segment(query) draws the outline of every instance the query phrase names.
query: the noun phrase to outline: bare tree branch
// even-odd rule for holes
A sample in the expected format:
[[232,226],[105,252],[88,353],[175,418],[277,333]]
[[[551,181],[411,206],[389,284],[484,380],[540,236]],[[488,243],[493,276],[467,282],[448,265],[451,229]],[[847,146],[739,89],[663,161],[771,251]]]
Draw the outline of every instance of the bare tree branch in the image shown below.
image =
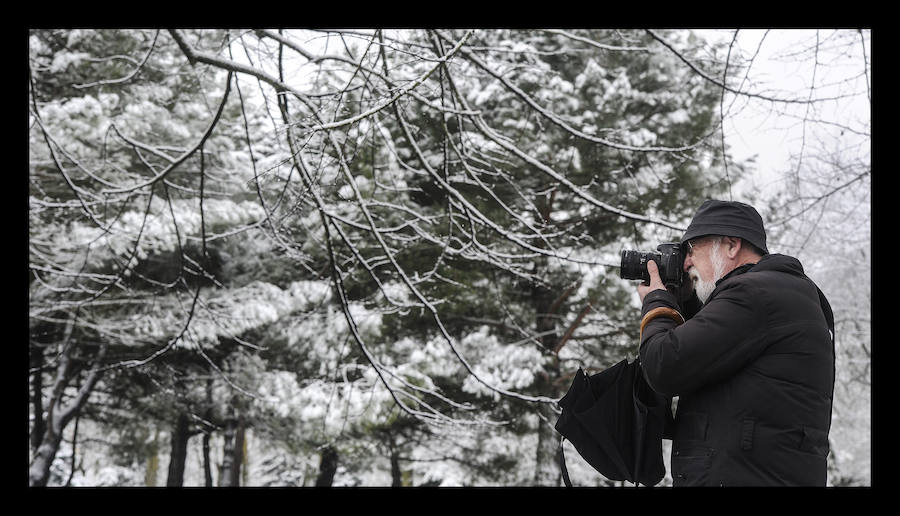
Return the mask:
[[731,93],[739,95],[775,103],[790,104],[812,104],[820,102],[838,100],[846,97],[840,96],[824,98],[790,99],[777,98],[759,94],[736,90],[711,76],[702,70],[682,53],[678,51],[668,42],[651,29],[645,29],[648,34],[668,49],[690,68],[702,78]]

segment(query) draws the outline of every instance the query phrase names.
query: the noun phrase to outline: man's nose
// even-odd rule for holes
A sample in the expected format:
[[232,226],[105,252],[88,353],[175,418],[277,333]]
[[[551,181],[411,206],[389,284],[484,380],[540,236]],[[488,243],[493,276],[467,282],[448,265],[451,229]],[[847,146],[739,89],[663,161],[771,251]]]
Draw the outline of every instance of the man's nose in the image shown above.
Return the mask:
[[686,257],[684,261],[683,270],[684,272],[688,272],[688,271],[692,265],[692,261],[690,257]]

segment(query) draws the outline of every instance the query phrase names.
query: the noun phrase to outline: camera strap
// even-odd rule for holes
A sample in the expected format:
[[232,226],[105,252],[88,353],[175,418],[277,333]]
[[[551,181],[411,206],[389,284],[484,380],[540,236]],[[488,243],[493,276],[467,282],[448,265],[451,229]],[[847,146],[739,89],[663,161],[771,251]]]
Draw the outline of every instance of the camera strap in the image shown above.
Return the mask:
[[685,320],[681,313],[672,308],[666,307],[657,307],[647,312],[642,319],[640,326],[640,337],[642,340],[642,333],[647,323],[653,319],[660,316],[669,318],[676,322],[678,325],[683,324]]

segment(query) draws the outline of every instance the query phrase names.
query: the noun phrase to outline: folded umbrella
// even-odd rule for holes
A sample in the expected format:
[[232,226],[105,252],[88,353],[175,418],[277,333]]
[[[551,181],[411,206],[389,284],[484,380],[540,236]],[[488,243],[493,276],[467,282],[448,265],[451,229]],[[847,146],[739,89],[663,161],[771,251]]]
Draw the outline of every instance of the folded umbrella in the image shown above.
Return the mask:
[[[562,411],[555,427],[560,434],[571,442],[580,455],[601,474],[612,480],[624,480],[651,486],[656,484],[666,475],[662,457],[662,437],[669,438],[674,419],[671,412],[670,399],[653,391],[644,378],[639,360],[630,363],[626,359],[599,373],[587,377],[580,367],[567,393],[558,403]],[[568,478],[561,455],[564,478]]]

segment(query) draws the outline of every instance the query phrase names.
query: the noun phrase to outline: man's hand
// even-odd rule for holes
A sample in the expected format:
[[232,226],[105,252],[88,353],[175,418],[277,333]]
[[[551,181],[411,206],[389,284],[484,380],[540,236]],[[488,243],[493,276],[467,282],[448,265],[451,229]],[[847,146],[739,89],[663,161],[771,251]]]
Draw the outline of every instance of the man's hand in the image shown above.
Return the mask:
[[652,260],[647,260],[647,268],[650,278],[650,285],[639,284],[637,288],[642,304],[646,295],[651,291],[659,289],[665,290],[665,287],[660,278],[656,262]]

